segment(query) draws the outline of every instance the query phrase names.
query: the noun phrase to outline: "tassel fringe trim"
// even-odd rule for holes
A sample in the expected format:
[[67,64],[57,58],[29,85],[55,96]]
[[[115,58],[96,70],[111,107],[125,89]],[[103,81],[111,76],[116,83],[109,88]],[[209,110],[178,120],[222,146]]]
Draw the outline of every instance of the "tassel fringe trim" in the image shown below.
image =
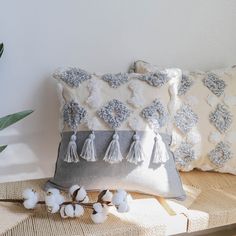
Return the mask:
[[141,143],[140,138],[137,134],[136,132],[133,136],[133,141],[130,147],[128,154],[126,158],[128,162],[136,164],[136,165],[144,160],[144,154]]
[[120,150],[119,137],[119,136],[115,131],[115,135],[114,133],[113,138],[109,145],[107,149],[103,160],[111,164],[118,163],[122,161],[123,159],[123,157]]
[[169,159],[169,155],[167,151],[165,143],[163,141],[161,136],[157,133],[154,139],[154,143],[152,155],[152,162],[155,164],[164,163]]
[[75,132],[71,137],[70,140],[69,144],[68,145],[67,151],[64,161],[68,163],[75,163],[79,162],[79,157],[77,153],[76,136]]
[[[103,160],[111,164],[120,163],[123,159],[123,157],[120,149],[119,136],[117,132],[115,132],[110,143],[109,144],[104,156]],[[145,160],[145,156],[141,141],[139,136],[136,132],[133,136],[133,140],[130,146],[126,159],[127,161],[136,165],[144,161]],[[166,146],[161,137],[157,132],[154,139],[154,143],[152,153],[152,163],[158,164],[159,163],[165,163],[169,158],[169,154],[167,150]],[[95,144],[95,135],[93,131],[84,142],[80,156],[82,158],[89,162],[93,162],[97,161],[96,151]],[[64,161],[68,163],[76,163],[80,161],[77,151],[76,136],[75,132],[71,137],[68,145],[67,150]]]
[[94,143],[95,137],[95,135],[93,131],[85,141],[84,146],[83,144],[82,150],[80,156],[84,159],[90,162],[95,162],[96,160],[96,152]]

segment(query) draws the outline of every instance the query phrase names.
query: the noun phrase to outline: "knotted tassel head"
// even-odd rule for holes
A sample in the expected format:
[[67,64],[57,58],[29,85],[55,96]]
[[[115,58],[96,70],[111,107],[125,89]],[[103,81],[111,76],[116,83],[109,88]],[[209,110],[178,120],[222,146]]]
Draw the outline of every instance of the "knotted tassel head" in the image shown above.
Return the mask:
[[126,158],[128,162],[136,164],[136,165],[144,160],[144,154],[143,149],[141,144],[139,135],[136,132],[133,136],[133,142],[132,142],[128,153]]
[[95,135],[93,131],[85,141],[84,146],[83,144],[82,150],[80,156],[84,159],[91,162],[95,162],[96,160],[96,152],[94,143],[95,137]]
[[120,150],[119,137],[118,133],[116,131],[115,134],[114,133],[113,138],[108,147],[106,151],[105,156],[103,160],[110,163],[111,164],[118,163],[122,161],[123,159],[123,157]]
[[67,151],[64,161],[70,163],[74,163],[79,162],[79,157],[77,153],[76,137],[76,133],[75,133],[71,136],[70,141],[68,145]]
[[157,133],[154,139],[154,144],[152,154],[152,162],[156,164],[160,163],[164,163],[169,159],[169,155],[165,144],[163,141],[161,136]]

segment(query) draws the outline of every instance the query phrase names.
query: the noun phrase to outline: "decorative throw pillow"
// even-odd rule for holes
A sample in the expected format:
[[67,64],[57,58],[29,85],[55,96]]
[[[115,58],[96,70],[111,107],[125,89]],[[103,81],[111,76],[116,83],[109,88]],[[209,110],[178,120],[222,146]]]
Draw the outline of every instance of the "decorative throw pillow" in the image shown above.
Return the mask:
[[162,71],[158,74],[143,75],[132,73],[107,74],[101,75],[91,74],[78,68],[68,68],[55,71],[54,76],[58,82],[61,105],[61,127],[62,137],[58,155],[54,177],[46,185],[46,189],[51,186],[66,189],[73,184],[77,183],[89,190],[105,188],[113,189],[122,188],[133,191],[138,191],[170,198],[184,199],[185,195],[178,172],[175,166],[172,152],[170,152],[169,147],[171,141],[169,136],[161,133],[161,129],[165,130],[165,126],[168,120],[167,104],[168,92],[167,85],[175,82],[181,75],[180,70],[174,69]]
[[[176,163],[179,169],[184,171],[188,171],[194,168],[198,168],[205,171],[211,170],[226,173],[236,174],[236,120],[236,67],[216,70],[206,72],[198,71],[183,71],[181,79],[177,88],[177,96],[172,94],[172,98],[174,101],[171,114],[172,118],[172,141],[171,148],[174,152]],[[138,73],[154,73],[159,70],[158,67],[142,61],[136,61],[133,70]]]

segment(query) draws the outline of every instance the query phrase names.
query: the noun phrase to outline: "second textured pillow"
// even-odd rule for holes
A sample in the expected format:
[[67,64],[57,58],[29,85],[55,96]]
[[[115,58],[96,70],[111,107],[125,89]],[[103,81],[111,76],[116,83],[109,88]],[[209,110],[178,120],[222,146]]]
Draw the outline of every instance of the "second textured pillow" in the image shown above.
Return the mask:
[[[174,102],[170,110],[170,115],[172,118],[170,123],[172,139],[172,149],[174,153],[177,165],[180,170],[187,171],[197,168],[205,171],[212,170],[227,173],[236,174],[236,122],[235,118],[236,114],[236,67],[222,69],[204,72],[202,71],[183,71],[181,79],[177,87],[175,86],[170,87],[170,95]],[[138,73],[155,73],[160,68],[143,61],[136,61],[133,70]],[[176,90],[173,95],[172,90]]]

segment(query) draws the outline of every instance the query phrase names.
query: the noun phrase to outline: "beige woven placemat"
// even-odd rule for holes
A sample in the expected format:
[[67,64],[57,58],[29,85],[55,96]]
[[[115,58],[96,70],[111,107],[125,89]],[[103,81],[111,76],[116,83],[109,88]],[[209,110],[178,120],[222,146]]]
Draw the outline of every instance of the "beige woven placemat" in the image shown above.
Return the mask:
[[[83,217],[78,219],[63,219],[57,214],[49,214],[44,206],[38,206],[35,210],[29,211],[25,209],[19,204],[0,203],[0,213],[4,208],[4,214],[1,214],[0,223],[0,235],[25,235],[23,236],[31,235],[100,235],[118,235],[164,235],[168,232],[169,228],[174,228],[175,221],[174,218],[176,217],[181,220],[182,223],[175,229],[180,233],[186,231],[187,220],[185,216],[170,216],[171,212],[174,215],[170,208],[170,215],[168,212],[160,203],[157,199],[152,196],[132,193],[132,197],[135,199],[132,204],[130,213],[118,214],[114,212],[110,214],[108,220],[103,224],[97,225],[92,222],[90,218],[91,211],[85,209],[85,213]],[[29,187],[33,187],[43,195],[42,186],[46,182],[45,178],[40,180],[34,180],[0,184],[0,198],[21,198],[22,189]],[[95,202],[97,194],[93,193],[89,193],[90,200]]]
[[[189,173],[181,173],[182,178],[187,195],[187,199],[183,202],[171,201],[166,201],[147,195],[132,193],[132,195],[135,200],[133,210],[128,214],[116,214],[110,215],[108,220],[105,224],[97,225],[93,224],[90,219],[90,211],[86,210],[83,218],[62,220],[58,214],[53,215],[48,214],[44,206],[39,206],[36,210],[30,211],[26,210],[21,206],[16,204],[0,203],[0,235],[9,235],[13,236],[30,235],[110,235],[163,235],[178,232],[180,233],[185,231],[188,224],[188,232],[196,231],[236,223],[236,176],[225,174],[193,171]],[[21,198],[22,189],[32,186],[43,194],[41,188],[46,180],[43,179],[39,180],[34,180],[0,184],[0,198]],[[95,195],[90,193],[91,200],[95,200]],[[170,216],[175,211],[177,215]],[[185,217],[180,213],[184,213]]]
[[188,173],[181,173],[182,180],[185,188],[192,187],[196,188],[198,193],[193,201],[186,202],[180,203],[190,209],[185,213],[189,220],[188,227],[188,232],[192,232],[206,229],[228,225],[236,223],[236,176],[229,174],[225,174],[210,172],[193,171]]

